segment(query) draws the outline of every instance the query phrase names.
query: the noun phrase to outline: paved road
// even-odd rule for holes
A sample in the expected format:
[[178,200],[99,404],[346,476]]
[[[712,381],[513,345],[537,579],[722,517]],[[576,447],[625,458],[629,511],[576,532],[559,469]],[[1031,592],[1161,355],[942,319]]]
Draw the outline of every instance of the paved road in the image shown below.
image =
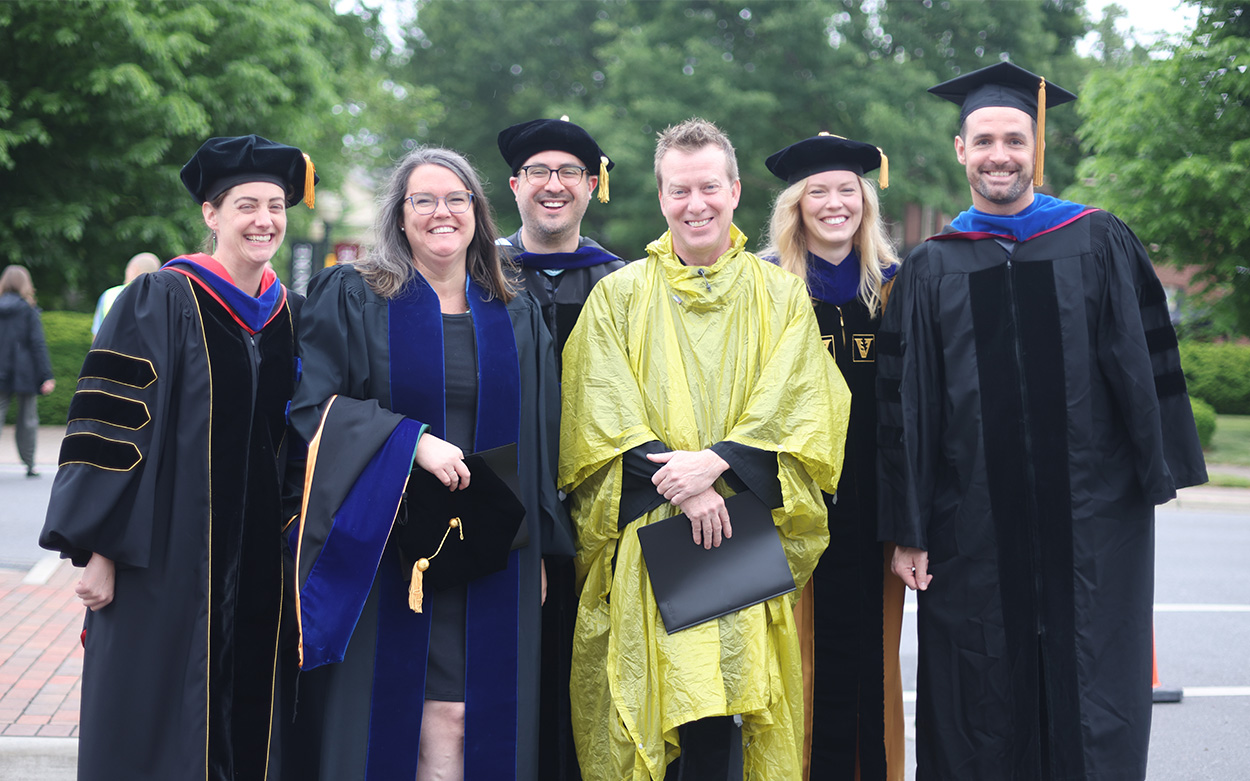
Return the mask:
[[[1155,705],[1149,768],[1149,781],[1241,781],[1250,766],[1250,651],[1250,569],[1243,563],[1250,548],[1250,490],[1197,488],[1183,491],[1180,499],[1159,511],[1157,520],[1156,627],[1160,677],[1165,687],[1186,689],[1183,703]],[[27,570],[47,554],[35,544],[52,482],[59,432],[54,429],[42,431],[38,459],[45,476],[28,481],[13,452],[10,428],[0,440],[0,576]],[[64,737],[0,737],[0,781],[66,781],[73,779],[74,741]],[[915,614],[905,615],[903,642],[904,687],[909,693],[915,690]],[[73,573],[58,571],[47,585],[69,589]],[[13,693],[3,679],[3,665],[13,659],[0,659],[0,698]],[[0,650],[12,645],[13,637],[0,630]],[[66,712],[77,705],[67,701],[57,707]],[[908,742],[909,763],[915,747]],[[908,767],[908,779],[914,778],[914,767]],[[48,606],[62,604],[49,597]]]

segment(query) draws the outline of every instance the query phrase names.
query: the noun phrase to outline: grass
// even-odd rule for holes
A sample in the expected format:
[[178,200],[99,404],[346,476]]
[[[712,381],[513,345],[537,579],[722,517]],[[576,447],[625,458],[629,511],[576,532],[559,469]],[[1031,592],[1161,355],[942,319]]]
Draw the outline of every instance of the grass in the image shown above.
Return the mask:
[[1224,464],[1250,467],[1250,415],[1218,415],[1217,422],[1210,449],[1206,452],[1206,459],[1209,464]]

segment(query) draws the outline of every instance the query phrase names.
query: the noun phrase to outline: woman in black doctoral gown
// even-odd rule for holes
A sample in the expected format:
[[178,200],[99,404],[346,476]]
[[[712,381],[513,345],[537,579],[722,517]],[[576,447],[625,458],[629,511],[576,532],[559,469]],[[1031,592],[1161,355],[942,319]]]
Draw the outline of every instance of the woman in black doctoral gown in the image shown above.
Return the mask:
[[[496,230],[478,175],[461,155],[446,149],[420,148],[400,160],[380,198],[376,245],[361,262],[327,269],[313,280],[298,335],[304,370],[292,406],[292,423],[310,442],[308,489],[297,542],[297,574],[303,675],[297,729],[310,735],[300,760],[322,779],[536,778],[542,555],[572,553],[571,534],[557,498],[554,478],[558,393],[552,344],[536,304],[528,294],[517,294],[503,275],[495,248]],[[443,491],[463,490],[478,478],[464,463],[465,454],[515,443],[528,543],[511,552],[506,568],[444,590],[425,589],[419,614],[409,604],[412,557],[398,542],[406,525],[426,522],[421,511]],[[408,469],[431,474],[438,482],[418,489]],[[446,563],[431,555],[430,574]]]

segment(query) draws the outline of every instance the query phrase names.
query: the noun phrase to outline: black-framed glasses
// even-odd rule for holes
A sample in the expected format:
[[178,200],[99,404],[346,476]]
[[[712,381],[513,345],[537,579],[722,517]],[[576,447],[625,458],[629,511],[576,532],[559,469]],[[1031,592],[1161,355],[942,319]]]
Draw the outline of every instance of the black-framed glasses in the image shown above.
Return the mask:
[[455,191],[439,197],[429,193],[418,193],[410,194],[407,199],[417,215],[430,215],[436,211],[440,200],[445,204],[450,213],[459,214],[467,212],[471,207],[473,200],[473,193],[466,191]]
[[535,164],[524,166],[519,169],[531,185],[539,186],[546,185],[550,180],[553,173],[557,175],[560,182],[567,186],[578,185],[589,170],[585,167],[570,165],[565,165],[554,169],[548,166]]

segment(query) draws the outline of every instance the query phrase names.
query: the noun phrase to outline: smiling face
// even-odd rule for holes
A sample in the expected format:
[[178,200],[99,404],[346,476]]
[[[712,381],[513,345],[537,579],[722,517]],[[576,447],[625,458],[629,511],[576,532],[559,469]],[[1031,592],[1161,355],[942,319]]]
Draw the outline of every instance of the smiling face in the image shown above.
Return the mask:
[[671,232],[674,251],[687,265],[710,266],[731,247],[730,230],[740,194],[740,181],[730,179],[726,154],[721,148],[710,144],[693,151],[674,148],[665,153],[658,166],[661,208]]
[[[575,186],[562,183],[558,174],[553,173],[545,183],[532,184],[524,173],[511,178],[510,182],[522,220],[522,237],[527,250],[539,252],[575,251],[580,236],[580,224],[590,201],[590,193],[597,186],[598,177],[586,172]],[[578,157],[564,151],[550,150],[533,155],[524,162],[523,166],[541,165],[555,171],[562,166],[586,167]]]
[[216,235],[216,249],[213,256],[235,277],[246,276],[250,269],[263,266],[272,259],[283,241],[286,225],[286,194],[281,186],[268,182],[250,182],[234,186],[221,197],[218,207],[207,201],[202,206],[205,223]]
[[804,232],[808,248],[815,255],[836,264],[848,255],[852,248],[852,241],[862,222],[863,210],[863,192],[859,177],[851,171],[828,171],[813,175],[804,180],[804,193],[799,203]]
[[1017,214],[1033,202],[1034,142],[1033,120],[1028,114],[1017,109],[1005,107],[986,107],[974,111],[966,118],[962,132],[954,141],[957,158],[965,166],[972,193],[973,205],[981,211],[992,214]]
[[457,214],[449,210],[444,199],[450,193],[470,190],[453,171],[438,165],[424,164],[415,168],[409,176],[406,191],[408,197],[418,193],[431,195],[438,199],[434,213],[422,215],[416,213],[410,200],[404,203],[402,229],[410,247],[414,264],[427,277],[443,278],[454,268],[464,269],[468,248],[475,234],[474,213],[477,205],[472,203],[467,211]]

